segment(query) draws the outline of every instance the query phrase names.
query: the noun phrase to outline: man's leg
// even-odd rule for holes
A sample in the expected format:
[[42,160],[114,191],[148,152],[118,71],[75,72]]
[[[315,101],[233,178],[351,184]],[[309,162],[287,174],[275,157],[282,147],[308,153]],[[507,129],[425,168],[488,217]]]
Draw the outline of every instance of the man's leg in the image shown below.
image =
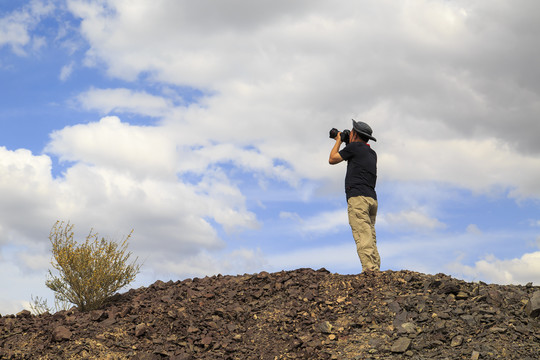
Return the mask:
[[376,246],[375,221],[377,210],[377,201],[368,197],[359,196],[348,199],[348,209],[349,221],[356,244],[358,255],[362,264],[363,271],[370,270],[380,270],[380,257]]
[[380,264],[381,262],[379,253],[377,247],[376,233],[375,226],[376,218],[378,207],[378,202],[374,199],[370,198],[366,198],[367,200],[370,204],[369,212],[371,228],[371,232],[373,240],[374,260],[377,266],[377,270],[380,270]]

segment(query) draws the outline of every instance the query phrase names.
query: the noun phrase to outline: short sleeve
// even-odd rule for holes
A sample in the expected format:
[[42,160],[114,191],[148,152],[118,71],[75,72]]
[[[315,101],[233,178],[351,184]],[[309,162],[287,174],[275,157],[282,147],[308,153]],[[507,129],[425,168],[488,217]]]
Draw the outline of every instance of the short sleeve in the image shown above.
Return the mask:
[[340,156],[344,159],[342,160],[349,160],[353,155],[350,148],[350,144],[349,144],[346,146],[340,151],[339,152]]

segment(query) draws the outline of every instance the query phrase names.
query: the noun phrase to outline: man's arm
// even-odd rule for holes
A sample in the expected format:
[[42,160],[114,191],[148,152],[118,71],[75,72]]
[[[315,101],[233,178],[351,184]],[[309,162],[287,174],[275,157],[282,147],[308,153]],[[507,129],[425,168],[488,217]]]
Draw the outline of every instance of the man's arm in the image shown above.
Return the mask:
[[329,159],[329,164],[333,165],[339,163],[343,161],[343,159],[339,153],[339,150],[342,143],[341,138],[341,133],[338,133],[338,134],[335,139],[336,141],[333,148],[332,148]]

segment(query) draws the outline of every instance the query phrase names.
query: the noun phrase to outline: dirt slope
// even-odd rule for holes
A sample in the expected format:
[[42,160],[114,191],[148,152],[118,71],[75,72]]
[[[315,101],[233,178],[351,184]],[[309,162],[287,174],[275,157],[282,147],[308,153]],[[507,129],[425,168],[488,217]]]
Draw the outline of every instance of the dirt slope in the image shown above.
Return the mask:
[[464,282],[442,274],[429,275],[408,271],[392,271],[355,275],[332,274],[325,270],[298,269],[293,271],[236,276],[217,276],[166,283],[159,281],[146,288],[141,288],[118,295],[103,309],[85,313],[73,310],[34,316],[25,311],[18,314],[0,317],[0,359],[309,359],[540,359],[540,324],[534,299],[540,294],[540,288],[532,286],[503,286]]

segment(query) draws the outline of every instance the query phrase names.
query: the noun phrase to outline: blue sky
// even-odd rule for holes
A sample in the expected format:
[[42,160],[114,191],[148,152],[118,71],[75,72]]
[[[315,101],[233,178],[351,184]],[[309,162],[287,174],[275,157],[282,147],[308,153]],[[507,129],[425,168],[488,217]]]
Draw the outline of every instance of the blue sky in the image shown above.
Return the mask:
[[379,157],[377,235],[383,270],[407,269],[429,273],[442,272],[468,280],[502,283],[540,283],[540,142],[540,73],[538,40],[540,4],[535,0],[475,2],[465,1],[319,1],[223,2],[203,1],[37,0],[0,3],[0,194],[0,287],[9,290],[0,294],[0,313],[15,313],[27,305],[32,295],[53,299],[44,284],[50,260],[49,231],[56,220],[72,221],[81,240],[92,227],[105,237],[120,238],[134,228],[130,250],[146,262],[134,286],[146,286],[154,281],[218,274],[233,274],[310,267],[341,273],[359,273],[361,268],[347,221],[343,181],[346,165],[328,166],[328,157],[333,141],[327,138],[329,128],[350,129],[352,117],[370,124],[378,141],[371,145]]

